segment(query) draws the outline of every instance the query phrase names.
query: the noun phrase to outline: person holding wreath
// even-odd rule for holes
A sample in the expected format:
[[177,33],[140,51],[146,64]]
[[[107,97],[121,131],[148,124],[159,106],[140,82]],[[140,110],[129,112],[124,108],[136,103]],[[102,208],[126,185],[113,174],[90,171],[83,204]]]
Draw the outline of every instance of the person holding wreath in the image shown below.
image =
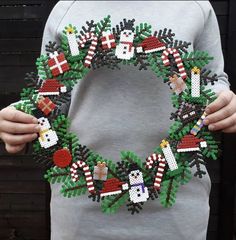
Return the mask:
[[[134,66],[122,66],[120,70],[114,69],[100,68],[90,72],[73,88],[70,106],[64,106],[64,113],[70,117],[71,121],[70,130],[79,134],[79,138],[82,143],[109,159],[113,158],[118,163],[119,153],[121,149],[129,149],[136,152],[141,158],[145,158],[159,142],[164,139],[170,125],[169,115],[173,110],[171,103],[171,92],[161,80],[157,78],[152,70],[140,71]],[[217,20],[211,4],[207,1],[59,1],[52,11],[45,27],[41,53],[45,54],[45,45],[50,41],[55,40],[59,43],[65,26],[71,24],[79,29],[89,18],[97,22],[105,16],[110,15],[113,22],[118,23],[124,18],[129,19],[135,19],[137,25],[142,22],[149,23],[155,29],[172,29],[178,39],[185,40],[192,43],[190,50],[206,51],[215,58],[206,66],[218,75],[218,80],[212,85],[207,83],[207,88],[211,89],[217,93],[217,99],[208,105],[204,112],[205,116],[204,124],[212,132],[219,131],[230,133],[236,133],[236,96],[229,88],[229,83],[227,75],[224,71],[224,63]],[[59,195],[59,184],[52,185],[51,212],[51,240],[94,239],[146,240],[150,239],[189,240],[202,240],[206,239],[207,228],[209,215],[209,206],[208,202],[211,184],[207,173],[203,178],[193,178],[188,185],[180,190],[175,206],[168,210],[151,201],[139,215],[131,216],[122,209],[114,215],[105,215],[99,212],[86,197],[68,200]],[[7,152],[16,153],[22,150],[27,143],[36,139],[40,130],[37,118],[18,110],[13,106],[8,106],[0,111],[0,137],[5,143]],[[136,49],[129,43],[120,39],[120,46],[115,49],[117,58],[130,58],[141,51],[149,51],[153,48],[146,48],[148,39]],[[179,68],[170,78],[169,86],[173,89],[177,89],[176,95],[181,94],[185,73]],[[130,182],[136,173],[143,182],[139,170],[132,165]],[[128,39],[133,31],[127,28],[123,33]],[[155,43],[155,50],[163,47],[161,41]],[[146,195],[142,198],[147,199],[147,189],[141,184]],[[162,146],[167,146],[167,142],[162,142]],[[120,183],[112,179],[116,183],[119,188]],[[199,71],[195,68],[194,73]]]

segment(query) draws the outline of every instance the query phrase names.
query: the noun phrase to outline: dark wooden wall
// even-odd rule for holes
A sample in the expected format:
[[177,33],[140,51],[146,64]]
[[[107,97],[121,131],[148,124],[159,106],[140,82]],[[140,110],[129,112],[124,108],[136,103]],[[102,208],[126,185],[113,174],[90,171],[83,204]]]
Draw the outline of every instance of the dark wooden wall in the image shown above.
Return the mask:
[[[43,178],[44,169],[42,169],[33,162],[30,155],[25,155],[15,156],[9,155],[4,151],[3,144],[1,144],[0,155],[0,239],[42,240],[49,239],[50,226],[49,223],[49,201],[48,186]],[[41,40],[45,23],[48,16],[52,8],[56,1],[40,0],[0,0],[0,81],[1,85],[0,90],[0,106],[1,108],[18,99],[20,89],[24,86],[24,73],[35,70],[34,63],[36,58],[40,53]]]
[[[43,176],[44,170],[32,161],[30,154],[14,156],[10,155],[5,152],[3,142],[0,145],[0,239],[13,239],[42,240],[49,239],[50,228],[49,221],[49,200],[50,196],[48,184],[44,181]],[[0,109],[6,106],[10,103],[17,100],[21,89],[24,85],[24,73],[34,70],[34,63],[36,58],[39,54],[43,29],[47,17],[53,6],[57,1],[37,0],[23,0],[19,1],[9,0],[0,0],[0,81],[1,85],[0,90]],[[223,158],[219,161],[212,161],[208,163],[209,172],[213,183],[210,202],[211,206],[211,214],[208,232],[208,240],[233,240],[234,223],[235,179],[234,165],[235,155],[233,153],[235,137],[228,135],[224,137],[224,145]],[[235,1],[231,0],[226,1],[211,1],[216,12],[220,27],[227,72],[229,73],[231,79],[236,78],[235,65],[235,49],[234,45],[236,41],[235,27],[236,19],[235,15],[236,5]],[[236,89],[235,83],[232,80],[232,89]]]

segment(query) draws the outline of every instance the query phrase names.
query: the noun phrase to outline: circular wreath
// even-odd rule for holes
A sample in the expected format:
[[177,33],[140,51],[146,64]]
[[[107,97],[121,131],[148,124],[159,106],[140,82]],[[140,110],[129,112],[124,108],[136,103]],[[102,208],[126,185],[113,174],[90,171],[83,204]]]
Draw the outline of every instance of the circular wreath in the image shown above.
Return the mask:
[[[47,55],[40,56],[36,62],[38,73],[30,73],[26,75],[27,88],[24,88],[21,94],[21,100],[14,105],[17,109],[37,117],[41,128],[38,139],[33,144],[33,156],[36,161],[50,166],[45,175],[46,179],[51,183],[62,183],[61,192],[65,198],[76,197],[89,192],[89,198],[94,201],[101,202],[102,211],[106,213],[115,213],[121,205],[126,204],[131,214],[139,213],[146,201],[159,198],[161,203],[165,207],[170,207],[175,203],[177,190],[180,186],[189,182],[192,176],[192,172],[190,168],[194,166],[194,175],[202,178],[205,173],[203,166],[207,158],[217,159],[218,151],[218,143],[213,136],[203,124],[203,120],[206,116],[205,109],[217,96],[210,90],[205,89],[204,85],[217,81],[217,75],[203,68],[212,58],[205,52],[198,51],[188,52],[187,49],[191,43],[174,39],[175,35],[170,28],[152,32],[152,26],[144,22],[134,27],[135,19],[129,20],[125,19],[113,28],[111,26],[111,17],[107,16],[99,22],[89,21],[82,27],[80,32],[70,24],[63,31],[60,45],[50,41],[46,46]],[[153,150],[153,154],[144,160],[140,159],[135,153],[128,151],[121,151],[121,161],[116,164],[111,160],[104,159],[102,156],[82,145],[74,133],[68,132],[69,122],[68,117],[62,114],[62,105],[70,101],[70,94],[75,84],[87,74],[90,70],[105,66],[112,69],[119,69],[121,64],[132,64],[142,70],[152,69],[157,78],[161,77],[169,86],[173,93],[171,99],[173,106],[178,110],[170,115],[174,121],[169,130],[169,135]]]

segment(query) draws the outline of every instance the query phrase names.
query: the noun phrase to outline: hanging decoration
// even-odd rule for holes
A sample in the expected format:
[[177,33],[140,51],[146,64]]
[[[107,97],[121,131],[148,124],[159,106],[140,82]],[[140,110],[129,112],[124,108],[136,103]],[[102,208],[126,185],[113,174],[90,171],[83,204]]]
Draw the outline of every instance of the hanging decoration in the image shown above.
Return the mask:
[[[35,160],[51,165],[44,177],[51,183],[62,183],[61,194],[67,198],[76,197],[88,193],[88,199],[101,203],[101,208],[104,213],[116,213],[122,205],[126,205],[128,210],[131,214],[138,213],[144,208],[145,202],[158,199],[164,207],[170,207],[174,205],[180,185],[186,184],[191,180],[192,174],[191,167],[196,166],[194,176],[203,177],[206,172],[204,171],[205,159],[217,159],[219,150],[218,143],[211,132],[204,126],[203,121],[206,116],[205,109],[207,105],[216,99],[215,93],[204,87],[209,83],[214,84],[218,76],[203,68],[213,59],[205,52],[198,51],[188,52],[189,43],[174,39],[175,34],[169,29],[153,31],[152,26],[147,23],[141,23],[135,27],[135,19],[125,19],[115,26],[111,26],[111,17],[107,16],[99,22],[89,21],[79,29],[69,24],[62,33],[60,46],[55,42],[50,42],[46,47],[47,55],[40,56],[36,62],[38,74],[27,74],[27,80],[28,86],[22,90],[20,101],[14,104],[15,108],[37,117],[41,128],[38,140],[33,143],[33,155]],[[122,64],[132,64],[142,71],[150,69],[155,73],[158,81],[162,80],[169,85],[172,91],[171,102],[177,110],[169,115],[173,122],[166,137],[162,140],[147,158],[142,160],[135,153],[128,151],[121,151],[121,161],[117,163],[107,159],[80,143],[78,138],[75,134],[68,131],[70,119],[62,113],[62,104],[70,101],[70,93],[77,82],[84,78],[88,72],[101,67],[116,69],[120,68]]]

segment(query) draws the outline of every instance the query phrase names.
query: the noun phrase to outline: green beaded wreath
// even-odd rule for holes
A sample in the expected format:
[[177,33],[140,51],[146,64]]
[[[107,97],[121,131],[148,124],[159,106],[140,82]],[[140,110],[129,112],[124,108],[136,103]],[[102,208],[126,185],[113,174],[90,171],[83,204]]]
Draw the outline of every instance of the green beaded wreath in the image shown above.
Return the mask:
[[[192,176],[191,166],[195,176],[202,178],[206,172],[204,171],[205,159],[211,158],[215,160],[218,156],[218,143],[213,136],[203,124],[203,120],[206,116],[205,109],[208,104],[215,100],[216,96],[214,92],[205,88],[208,83],[214,84],[217,79],[216,74],[211,74],[210,70],[203,69],[213,58],[205,52],[198,51],[188,52],[189,42],[175,40],[171,28],[153,32],[151,25],[145,23],[135,26],[135,20],[124,20],[112,28],[110,15],[99,22],[87,21],[85,26],[81,27],[80,33],[73,25],[68,25],[62,33],[60,46],[53,42],[49,42],[46,46],[47,55],[40,56],[36,62],[38,74],[30,73],[26,75],[27,88],[24,88],[21,94],[21,100],[14,105],[17,109],[33,115],[38,118],[41,129],[38,139],[33,144],[33,157],[38,162],[47,164],[50,168],[46,172],[45,177],[51,184],[62,183],[61,192],[65,198],[76,197],[89,192],[89,198],[93,201],[101,202],[101,208],[104,213],[114,213],[125,203],[130,214],[139,213],[146,201],[159,198],[161,204],[165,207],[171,207],[175,202],[177,192],[180,186],[188,183]],[[122,64],[132,64],[142,70],[152,69],[157,78],[162,78],[169,86],[173,93],[171,98],[173,106],[178,110],[170,115],[174,121],[169,130],[169,135],[153,150],[153,154],[145,159],[140,159],[135,153],[128,151],[121,151],[121,161],[116,164],[111,160],[105,159],[100,155],[82,144],[74,133],[68,132],[69,122],[68,117],[62,114],[62,106],[70,102],[71,91],[76,83],[85,77],[88,72],[101,67],[107,67],[113,69],[119,69]]]

